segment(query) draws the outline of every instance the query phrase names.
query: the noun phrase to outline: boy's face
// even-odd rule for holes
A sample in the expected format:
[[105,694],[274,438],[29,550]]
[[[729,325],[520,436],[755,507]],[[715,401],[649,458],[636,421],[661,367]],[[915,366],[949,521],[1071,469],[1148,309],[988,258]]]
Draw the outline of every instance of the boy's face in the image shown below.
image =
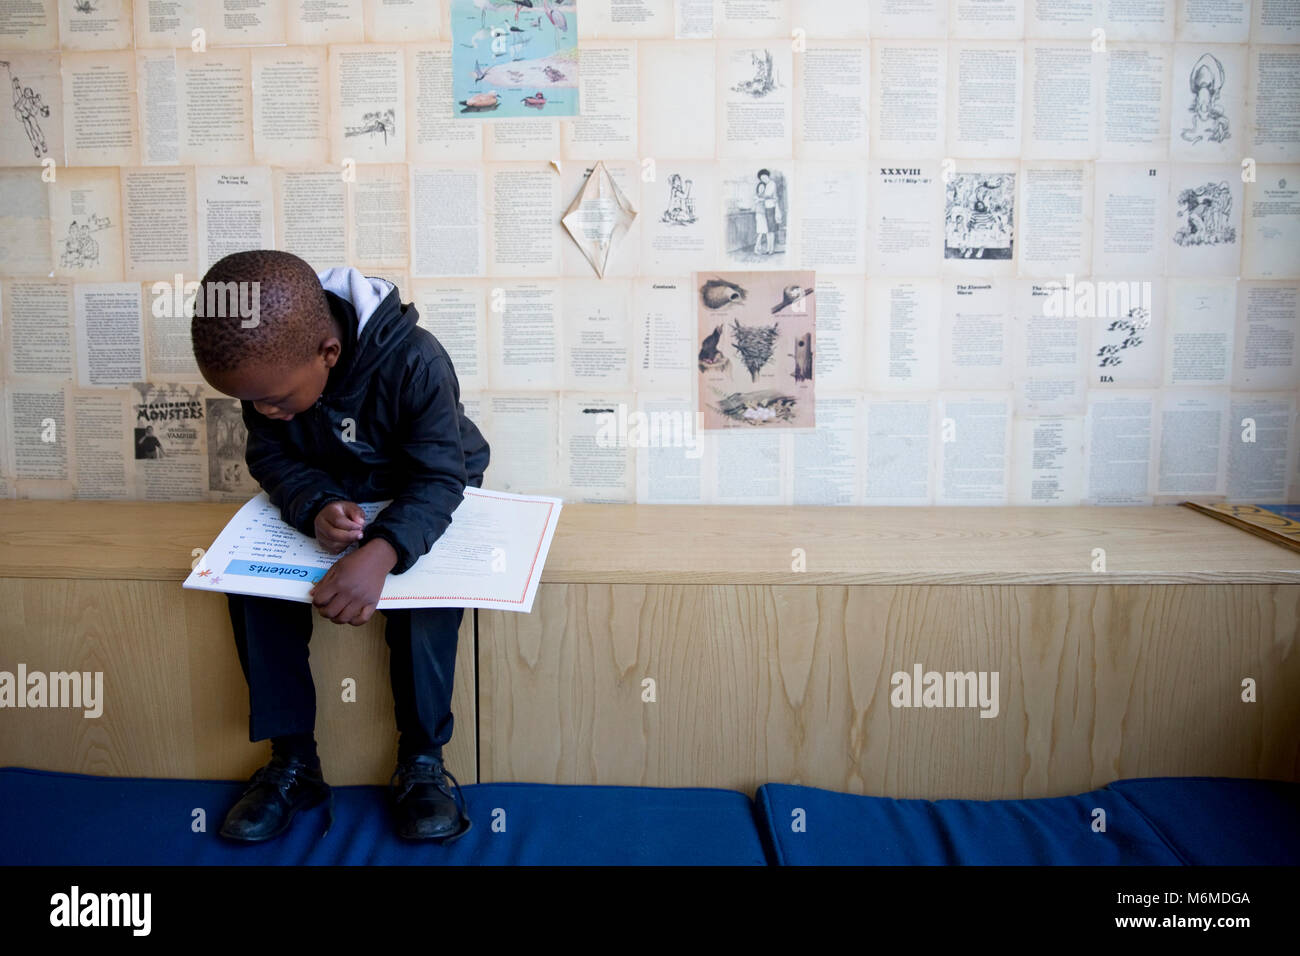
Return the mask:
[[293,368],[263,364],[251,364],[222,372],[204,372],[204,376],[214,388],[237,399],[251,401],[255,410],[268,418],[287,421],[299,413],[311,408],[322,394],[328,381],[329,371],[337,362],[342,350],[339,337],[331,336],[321,342],[315,356]]

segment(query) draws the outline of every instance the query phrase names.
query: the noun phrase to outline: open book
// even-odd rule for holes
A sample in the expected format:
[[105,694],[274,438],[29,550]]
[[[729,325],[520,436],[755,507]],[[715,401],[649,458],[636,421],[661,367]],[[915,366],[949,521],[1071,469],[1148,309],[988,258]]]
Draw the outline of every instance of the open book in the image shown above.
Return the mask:
[[[521,495],[467,488],[447,530],[413,566],[400,575],[388,574],[377,607],[470,607],[530,612],[562,506],[560,498]],[[264,491],[244,505],[195,564],[183,587],[310,602],[312,588],[335,562],[355,548],[334,556],[284,522]],[[369,523],[390,501],[359,503]]]

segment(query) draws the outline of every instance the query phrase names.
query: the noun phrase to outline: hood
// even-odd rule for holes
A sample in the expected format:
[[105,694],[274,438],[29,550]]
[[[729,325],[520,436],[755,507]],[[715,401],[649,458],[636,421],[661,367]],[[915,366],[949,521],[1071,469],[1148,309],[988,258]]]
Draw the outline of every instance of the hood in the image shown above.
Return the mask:
[[347,395],[365,386],[374,368],[403,343],[417,323],[418,314],[413,305],[402,306],[396,285],[385,279],[366,276],[354,267],[339,267],[317,272],[332,312],[343,331],[344,340],[341,358],[331,370],[324,394],[334,397]]

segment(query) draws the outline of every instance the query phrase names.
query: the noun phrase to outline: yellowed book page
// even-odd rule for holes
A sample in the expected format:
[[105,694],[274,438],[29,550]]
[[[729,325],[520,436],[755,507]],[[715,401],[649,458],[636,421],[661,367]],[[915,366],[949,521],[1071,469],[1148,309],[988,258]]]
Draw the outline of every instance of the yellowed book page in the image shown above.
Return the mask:
[[195,53],[183,50],[177,52],[179,116],[179,162],[185,165],[243,165],[252,162],[252,126],[251,73],[249,51],[244,48]]
[[[138,50],[189,49],[193,43],[196,48],[203,48],[194,32],[200,29],[200,22],[208,19],[199,12],[205,9],[204,0],[134,0],[135,45]],[[206,30],[200,36],[206,38]]]
[[282,47],[258,49],[251,51],[253,138],[254,161],[260,164],[293,165],[312,165],[326,162],[328,150],[327,127],[329,107],[325,48]]
[[447,351],[452,361],[462,392],[483,390],[488,383],[487,362],[487,297],[490,289],[486,280],[460,279],[456,280],[418,280],[404,293],[419,311],[419,325],[434,335]]
[[175,165],[179,163],[179,115],[178,92],[175,52],[171,50],[141,50],[136,52],[136,75],[140,124],[141,165]]
[[270,168],[261,166],[228,167],[204,166],[196,169],[197,208],[198,271],[204,274],[213,263],[229,254],[250,249],[274,249],[272,185]]
[[74,288],[74,313],[78,367],[77,383],[82,387],[107,387],[124,386],[144,377],[144,337],[142,317],[143,303],[141,284],[135,282],[112,283],[77,283]]
[[7,385],[7,401],[16,493],[18,497],[64,499],[73,497],[74,491],[72,477],[70,447],[72,443],[68,405],[69,386],[11,382]]
[[452,104],[451,58],[450,43],[409,44],[405,48],[406,100],[410,129],[407,139],[407,159],[412,163],[480,161],[484,152],[483,140],[485,123],[457,121]]
[[329,52],[330,98],[329,140],[331,161],[340,164],[350,160],[355,163],[397,163],[406,161],[407,113],[405,104],[404,53],[399,46],[364,45],[360,46],[331,46]]
[[632,503],[635,499],[635,449],[618,430],[618,408],[628,409],[634,405],[634,394],[629,391],[590,394],[580,393],[560,395],[561,413],[559,447],[563,463],[561,494],[566,501],[597,503]]
[[59,45],[64,51],[127,50],[132,46],[132,0],[76,0],[59,3]]
[[73,433],[73,457],[77,499],[122,500],[129,499],[133,490],[132,413],[129,391],[122,389],[74,389],[68,393]]
[[483,210],[484,175],[478,163],[449,166],[410,165],[411,222],[412,226],[411,273],[416,277],[459,276],[477,276],[485,274],[486,244]]
[[369,43],[426,42],[438,39],[444,16],[444,0],[363,0],[363,10],[365,41]]
[[632,388],[632,351],[631,332],[632,284],[630,279],[599,278],[567,279],[562,302],[561,337],[565,344],[562,386],[568,391],[605,393]]
[[488,166],[487,193],[489,255],[487,269],[489,275],[508,276],[555,276],[560,274],[562,230],[560,219],[562,210],[560,174],[548,163],[499,163]]
[[59,45],[58,29],[59,23],[55,0],[11,0],[0,5],[0,46],[9,51],[27,51],[56,50]]
[[348,211],[349,263],[359,268],[407,268],[409,259],[409,218],[408,167],[404,164],[388,165],[364,165],[355,167],[355,178],[348,183]]
[[314,46],[339,43],[361,43],[365,40],[362,0],[286,0],[286,42],[292,45],[309,45]]
[[192,317],[198,289],[198,278],[180,275],[141,286],[145,299],[145,340],[147,377],[152,380],[185,381],[202,381],[201,376],[194,358],[191,335]]
[[[584,57],[587,46],[585,41],[601,39],[671,39],[674,35],[674,0],[621,0],[615,3],[601,2],[583,4],[577,26],[579,40],[584,41],[582,47]],[[531,18],[541,12],[545,24],[545,7],[538,3],[534,11],[524,10],[523,16]]]
[[51,251],[56,275],[82,281],[120,281],[123,276],[123,263],[119,176],[118,168],[68,168],[60,171],[50,190],[51,216]]
[[206,29],[208,46],[234,46],[256,44],[284,44],[286,31],[286,5],[293,0],[200,0],[198,7],[202,24]]
[[34,169],[0,169],[0,276],[46,276],[51,272],[49,200],[47,185],[42,179],[41,171]]
[[5,361],[3,372],[9,380],[37,380],[51,382],[71,382],[75,374],[73,339],[73,288],[71,282],[64,280],[29,279],[9,279],[4,282],[3,301]]
[[583,43],[579,78],[581,114],[578,118],[560,120],[564,155],[567,159],[637,160],[637,87],[636,44],[628,41],[592,41]]
[[143,167],[122,169],[123,240],[126,278],[133,280],[169,278],[178,272],[190,276],[197,270],[197,247],[195,221],[196,195],[193,167]]
[[137,110],[137,91],[134,52],[126,50],[106,53],[66,53],[62,56],[65,138],[69,166],[132,166],[138,164],[140,155]]
[[346,196],[347,186],[340,171],[331,167],[291,168],[273,168],[276,247],[302,257],[318,271],[347,264]]
[[638,150],[644,156],[684,159],[716,159],[715,48],[714,43],[683,43],[675,41],[645,41],[638,44]]

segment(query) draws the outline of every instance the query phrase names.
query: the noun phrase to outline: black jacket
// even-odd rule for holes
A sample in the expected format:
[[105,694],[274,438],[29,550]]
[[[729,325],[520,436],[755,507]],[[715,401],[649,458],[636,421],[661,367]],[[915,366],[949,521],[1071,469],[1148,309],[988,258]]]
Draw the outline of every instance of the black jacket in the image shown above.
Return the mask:
[[325,289],[330,308],[343,330],[344,347],[317,405],[287,421],[269,419],[253,409],[251,401],[242,401],[243,419],[248,430],[247,467],[291,526],[313,538],[316,513],[331,500],[371,501],[394,499],[364,530],[361,544],[377,537],[390,542],[399,557],[391,573],[403,573],[428,550],[447,528],[468,484],[480,488],[491,450],[477,427],[465,415],[452,362],[437,338],[417,326],[418,314],[413,304],[402,305],[395,286],[372,311],[357,341],[358,314],[350,300]]

